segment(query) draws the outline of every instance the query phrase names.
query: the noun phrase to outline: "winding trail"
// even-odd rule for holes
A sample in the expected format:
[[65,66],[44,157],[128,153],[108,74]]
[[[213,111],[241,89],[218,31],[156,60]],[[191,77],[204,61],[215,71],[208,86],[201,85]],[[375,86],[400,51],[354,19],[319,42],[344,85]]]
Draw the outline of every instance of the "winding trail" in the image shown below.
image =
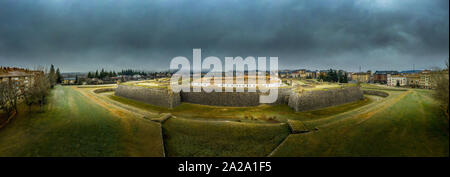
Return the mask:
[[160,114],[137,108],[120,103],[109,99],[100,93],[94,93],[93,91],[99,88],[84,88],[72,87],[96,103],[112,112],[117,115],[123,118],[129,118],[130,116],[135,117],[141,118],[147,120],[149,120],[144,118],[145,117],[152,118],[160,116],[158,115]]
[[[343,121],[354,119],[361,119],[353,126],[357,126],[363,123],[371,118],[376,114],[385,110],[395,104],[400,100],[404,98],[407,95],[412,93],[411,91],[407,91],[395,97],[394,98],[380,101],[378,104],[368,109],[367,109],[360,113],[350,117],[343,119],[342,119],[318,126],[318,128],[323,128],[327,127],[332,126]],[[350,112],[353,113],[355,112],[353,111],[361,111],[359,110],[355,110]]]

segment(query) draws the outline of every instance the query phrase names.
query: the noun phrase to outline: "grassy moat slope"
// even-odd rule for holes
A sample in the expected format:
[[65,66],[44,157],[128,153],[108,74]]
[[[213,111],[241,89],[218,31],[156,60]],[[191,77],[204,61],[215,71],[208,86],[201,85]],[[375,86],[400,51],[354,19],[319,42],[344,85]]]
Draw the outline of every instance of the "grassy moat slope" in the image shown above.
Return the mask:
[[281,143],[290,132],[286,124],[268,124],[246,123],[242,123],[226,121],[209,121],[195,120],[176,118],[171,118],[163,124],[165,146],[167,151],[167,156],[186,156],[190,157],[221,156],[236,156],[241,157],[262,156],[266,156]]
[[449,154],[449,124],[438,104],[431,97],[431,91],[427,90],[412,90],[404,92],[395,91],[391,92],[393,96],[378,106],[374,105],[374,109],[366,112],[357,111],[361,113],[349,113],[346,117],[336,121],[339,117],[338,115],[333,122],[327,122],[321,125],[317,124],[321,130],[305,134],[301,134],[289,135],[284,144],[274,152],[273,156],[448,156]]
[[163,149],[159,124],[131,117],[127,118],[122,118],[93,102],[79,92],[70,87],[57,86],[52,92],[48,103],[45,107],[45,112],[39,113],[39,108],[33,108],[33,112],[29,113],[27,108],[22,108],[22,110],[12,122],[0,130],[0,156],[163,156]]

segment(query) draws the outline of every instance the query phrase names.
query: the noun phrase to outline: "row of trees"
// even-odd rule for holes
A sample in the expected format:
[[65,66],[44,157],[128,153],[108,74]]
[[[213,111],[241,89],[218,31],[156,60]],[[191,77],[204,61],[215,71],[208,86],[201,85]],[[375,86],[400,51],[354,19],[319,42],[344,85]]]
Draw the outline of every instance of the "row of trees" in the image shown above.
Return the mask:
[[90,78],[94,78],[103,79],[107,77],[116,77],[117,75],[118,74],[114,71],[109,71],[109,72],[104,70],[103,68],[99,73],[97,69],[95,73],[88,72],[88,73],[87,77]]
[[318,79],[319,81],[334,82],[344,83],[348,83],[348,79],[344,71],[338,71],[330,69],[327,73],[326,75],[319,75]]
[[139,71],[130,69],[123,70],[117,73],[115,72],[117,71],[106,71],[103,69],[101,69],[100,73],[97,69],[95,72],[88,72],[87,77],[90,78],[95,78],[102,79],[102,80],[108,77],[116,77],[119,75],[126,75],[130,76],[135,75],[147,76],[150,74],[148,73],[143,71]]
[[127,70],[122,70],[122,71],[118,73],[121,75],[138,75],[147,76],[148,74],[147,72],[134,70],[130,69],[125,69]]

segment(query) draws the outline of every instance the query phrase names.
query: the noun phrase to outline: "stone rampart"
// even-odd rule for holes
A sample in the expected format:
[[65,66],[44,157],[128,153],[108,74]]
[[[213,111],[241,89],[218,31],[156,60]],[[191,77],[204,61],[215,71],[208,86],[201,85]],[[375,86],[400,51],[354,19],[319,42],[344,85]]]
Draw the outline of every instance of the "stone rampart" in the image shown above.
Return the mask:
[[[135,100],[162,107],[173,108],[177,106],[182,102],[206,105],[239,107],[256,106],[260,104],[259,100],[262,93],[258,92],[202,92],[186,92],[174,93],[166,88],[152,88],[136,86],[120,85],[115,89],[115,95]],[[357,101],[363,99],[363,91],[358,87],[345,87],[343,88],[339,88],[327,90],[321,90],[305,91],[301,93],[294,92],[289,88],[278,88],[278,100],[271,104],[287,104],[296,111],[304,111],[322,108]]]
[[178,93],[174,93],[166,88],[150,88],[137,86],[119,85],[118,85],[117,89],[116,87],[115,95],[144,102],[150,104],[163,107],[172,108],[173,108],[179,105],[181,100],[180,99],[180,94]]
[[363,94],[362,90],[358,87],[346,87],[342,88],[338,88],[327,90],[319,90],[305,91],[301,93],[291,92],[289,99],[288,105],[296,111],[304,111],[318,109],[342,104],[357,101],[363,99]]

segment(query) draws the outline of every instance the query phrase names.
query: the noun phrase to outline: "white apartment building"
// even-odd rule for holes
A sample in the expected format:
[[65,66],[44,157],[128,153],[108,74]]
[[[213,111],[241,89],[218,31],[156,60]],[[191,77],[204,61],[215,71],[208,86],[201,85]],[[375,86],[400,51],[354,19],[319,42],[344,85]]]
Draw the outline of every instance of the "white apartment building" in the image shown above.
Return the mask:
[[387,85],[390,86],[394,86],[392,87],[399,86],[407,86],[408,84],[407,78],[403,76],[396,75],[392,75],[388,74],[387,77]]

